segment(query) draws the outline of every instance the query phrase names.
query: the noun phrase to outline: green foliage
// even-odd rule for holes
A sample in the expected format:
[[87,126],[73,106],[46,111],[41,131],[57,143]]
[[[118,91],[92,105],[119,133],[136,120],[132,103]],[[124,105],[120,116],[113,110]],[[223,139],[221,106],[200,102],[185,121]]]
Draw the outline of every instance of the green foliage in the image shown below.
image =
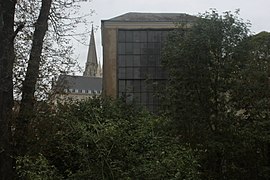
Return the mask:
[[[100,98],[88,99],[90,100],[70,104],[60,105],[56,111],[46,108],[40,111],[36,118],[32,120],[29,136],[29,152],[30,156],[38,156],[39,153],[43,154],[47,161],[45,165],[54,166],[61,176],[66,179],[193,179],[198,179],[198,166],[194,152],[190,149],[188,145],[182,146],[173,138],[168,136],[162,131],[163,127],[167,122],[166,118],[156,117],[138,108],[114,100]],[[22,172],[18,174],[36,173],[35,163],[32,168],[19,164],[19,171],[26,169],[27,173]]]
[[167,109],[169,115],[175,119],[179,130],[183,132],[184,138],[199,141],[205,135],[210,135],[207,131],[211,132],[223,127],[222,123],[227,123],[222,120],[225,118],[221,112],[226,112],[228,108],[228,103],[231,86],[233,85],[232,79],[238,76],[240,62],[234,61],[239,49],[235,48],[247,37],[247,26],[243,23],[235,16],[229,13],[225,13],[223,17],[214,11],[211,13],[204,13],[196,22],[191,29],[182,29],[181,27],[170,36],[165,50],[163,54],[164,64],[168,71],[169,77],[168,86],[166,90],[165,101],[169,105]]
[[59,175],[58,176],[57,171],[55,167],[50,165],[49,164],[48,160],[41,154],[40,154],[35,157],[26,156],[22,157],[17,157],[16,164],[17,171],[18,173],[18,177],[20,178],[32,180],[32,179],[39,180],[45,179],[52,180],[61,179]]
[[270,176],[268,170],[270,166],[267,153],[269,150],[269,136],[267,135],[269,126],[269,107],[270,103],[269,98],[269,86],[268,73],[269,61],[264,57],[268,57],[263,50],[267,49],[267,37],[263,34],[258,36],[250,37],[248,26],[250,25],[242,21],[238,16],[237,12],[234,14],[227,12],[221,16],[214,10],[201,15],[201,16],[190,29],[183,29],[182,26],[171,34],[169,38],[163,54],[164,66],[168,70],[169,78],[167,86],[164,93],[165,110],[165,114],[169,116],[175,128],[171,127],[178,136],[183,137],[179,140],[183,143],[191,143],[192,147],[198,149],[201,155],[201,170],[204,179],[266,179]]

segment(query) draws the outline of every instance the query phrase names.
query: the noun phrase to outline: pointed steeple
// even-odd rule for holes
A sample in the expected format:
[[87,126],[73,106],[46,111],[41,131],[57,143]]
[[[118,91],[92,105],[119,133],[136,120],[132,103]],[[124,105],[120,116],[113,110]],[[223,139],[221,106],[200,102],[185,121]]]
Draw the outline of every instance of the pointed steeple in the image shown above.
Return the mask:
[[84,74],[83,72],[83,76],[90,76],[95,77],[97,74],[98,65],[97,58],[95,42],[93,26],[92,24],[91,36],[90,37],[90,42],[88,51],[88,55],[86,64]]
[[99,60],[98,62],[97,75],[97,77],[102,77],[102,66]]

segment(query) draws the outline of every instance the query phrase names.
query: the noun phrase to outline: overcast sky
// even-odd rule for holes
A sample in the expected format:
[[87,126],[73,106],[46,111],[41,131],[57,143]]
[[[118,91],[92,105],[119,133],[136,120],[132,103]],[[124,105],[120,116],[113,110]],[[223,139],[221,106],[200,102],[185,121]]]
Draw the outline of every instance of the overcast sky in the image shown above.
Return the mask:
[[[197,15],[198,13],[202,13],[212,8],[217,9],[219,13],[226,11],[235,11],[236,9],[240,9],[240,17],[246,21],[248,20],[252,23],[251,30],[256,33],[263,31],[270,31],[270,0],[222,0],[224,1],[218,0],[92,0],[92,2],[84,2],[81,10],[86,13],[92,9],[96,12],[90,17],[93,22],[93,25],[98,28],[95,32],[96,44],[98,57],[102,62],[102,58],[101,31],[100,33],[101,20],[109,19],[123,14],[128,12],[132,12],[175,13],[186,13],[192,15]],[[78,60],[82,67],[84,68],[87,56],[88,47],[77,42],[74,42],[75,52],[79,59]],[[90,37],[90,35],[87,42],[88,45]],[[91,25],[88,26],[91,28]]]

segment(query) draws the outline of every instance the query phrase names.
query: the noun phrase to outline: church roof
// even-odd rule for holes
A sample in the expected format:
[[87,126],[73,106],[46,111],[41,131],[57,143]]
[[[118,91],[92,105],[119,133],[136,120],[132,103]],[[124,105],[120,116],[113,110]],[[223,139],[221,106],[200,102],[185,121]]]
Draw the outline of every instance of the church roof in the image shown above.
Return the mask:
[[180,22],[187,21],[194,21],[198,18],[195,16],[190,15],[183,13],[142,13],[134,12],[130,12],[113,18],[108,20],[103,20],[103,21],[122,22],[177,22],[182,21]]
[[96,77],[78,76],[64,75],[60,75],[58,81],[57,85],[58,87],[61,86],[61,88],[69,89],[84,90],[90,90],[101,91],[102,89],[102,78],[100,77]]

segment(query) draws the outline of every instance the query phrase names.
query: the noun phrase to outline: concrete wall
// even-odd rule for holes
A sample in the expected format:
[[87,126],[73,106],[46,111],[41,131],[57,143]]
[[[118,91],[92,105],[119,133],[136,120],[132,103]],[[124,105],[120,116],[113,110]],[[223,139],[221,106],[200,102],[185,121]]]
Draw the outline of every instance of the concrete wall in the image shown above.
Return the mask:
[[116,97],[117,85],[117,80],[116,82],[117,74],[117,29],[115,28],[104,28],[102,31],[102,35],[103,53],[103,90],[102,88],[103,95],[110,96],[115,98]]

